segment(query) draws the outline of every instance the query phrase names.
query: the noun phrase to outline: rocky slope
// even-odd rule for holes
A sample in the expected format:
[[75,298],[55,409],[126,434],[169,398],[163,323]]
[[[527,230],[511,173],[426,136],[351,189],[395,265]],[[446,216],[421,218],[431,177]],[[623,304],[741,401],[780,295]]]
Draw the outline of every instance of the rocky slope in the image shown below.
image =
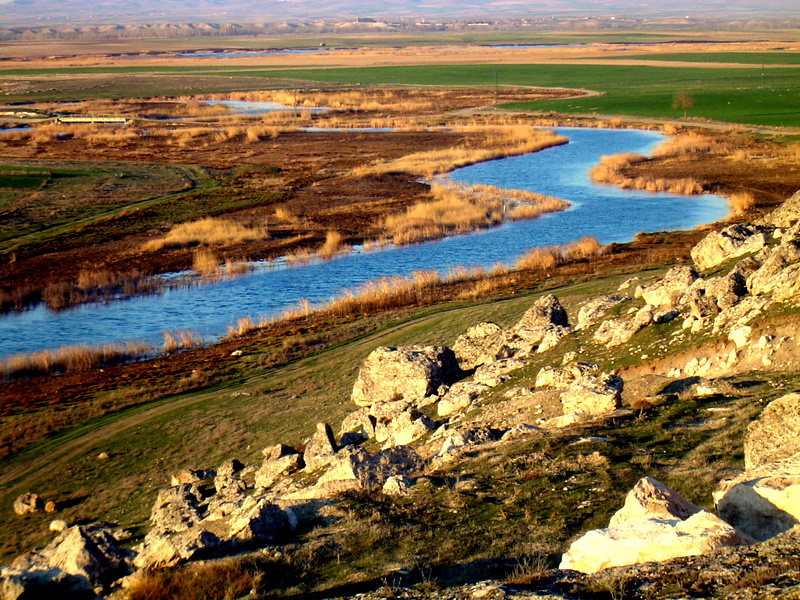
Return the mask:
[[[179,569],[185,564],[277,547],[281,557],[311,548],[319,531],[342,540],[363,534],[365,525],[376,526],[375,511],[385,511],[388,525],[381,541],[396,559],[401,536],[413,521],[418,532],[433,511],[480,515],[488,504],[506,505],[491,520],[516,521],[508,517],[528,496],[519,523],[545,522],[534,513],[584,511],[579,520],[551,531],[561,543],[539,538],[540,554],[557,554],[560,570],[545,559],[537,568],[505,569],[506,581],[474,584],[491,569],[468,576],[470,586],[443,590],[423,579],[413,589],[400,584],[423,563],[441,567],[443,561],[415,555],[410,568],[376,557],[373,561],[387,576],[398,573],[392,597],[775,597],[758,595],[797,583],[795,526],[800,518],[800,433],[795,377],[800,354],[795,335],[800,291],[800,192],[758,223],[735,225],[711,233],[692,252],[693,265],[675,265],[660,277],[629,281],[566,310],[556,293],[540,296],[516,324],[474,323],[450,346],[378,347],[364,360],[352,390],[353,411],[336,427],[320,422],[310,440],[288,440],[264,451],[261,465],[244,465],[234,458],[211,470],[208,465],[173,474],[171,487],[161,490],[151,512],[151,527],[135,545],[108,524],[54,524],[62,531],[48,547],[18,557],[11,568],[2,568],[3,598],[23,598],[37,589],[55,589],[61,597],[93,597],[117,589],[117,595],[134,597],[154,571]],[[691,464],[668,464],[678,446],[728,444],[709,452],[694,472]],[[645,473],[655,462],[670,466],[661,471],[690,490],[693,478],[703,498],[686,498]],[[470,545],[462,536],[482,528],[496,536],[494,522],[470,523],[471,530],[454,516],[453,531],[440,534],[447,543]],[[764,407],[747,392],[753,372],[769,376],[773,401]],[[515,468],[517,480],[537,482],[539,498],[530,489],[507,484],[495,472]],[[44,509],[35,496],[18,498],[18,514]],[[505,486],[514,493],[482,492],[482,485]],[[623,503],[614,481],[632,487]],[[342,553],[357,553],[334,541],[337,565]],[[357,551],[370,560],[376,540]],[[725,454],[744,455],[744,470]],[[651,448],[646,456],[636,456],[636,445]],[[662,436],[661,446],[646,446],[652,438]],[[713,491],[713,506],[699,506]],[[631,439],[626,449],[611,440]],[[359,515],[372,510],[372,522]]]

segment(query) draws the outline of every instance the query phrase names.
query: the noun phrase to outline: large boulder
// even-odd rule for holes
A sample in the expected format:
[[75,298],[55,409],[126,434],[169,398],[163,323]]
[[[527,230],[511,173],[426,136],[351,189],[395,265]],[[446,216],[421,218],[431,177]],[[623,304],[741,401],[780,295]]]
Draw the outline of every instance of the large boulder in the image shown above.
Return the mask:
[[442,397],[437,405],[437,414],[440,416],[447,416],[470,408],[481,395],[481,394],[490,389],[488,385],[467,381],[460,381],[451,386],[447,393]]
[[328,464],[339,449],[331,428],[327,423],[318,423],[316,430],[306,447],[303,456],[303,461],[307,470],[315,470]]
[[764,219],[766,223],[775,227],[784,228],[788,228],[796,224],[800,219],[800,191],[798,191],[777,208],[767,215]]
[[596,372],[598,368],[597,364],[585,362],[572,362],[561,367],[547,366],[543,367],[538,373],[534,384],[536,388],[554,388],[556,389],[567,388],[577,379],[583,376]]
[[552,295],[545,295],[537,300],[526,312],[522,317],[505,335],[505,343],[498,358],[521,358],[536,352],[543,352],[553,347],[564,337],[570,333],[567,313],[561,305],[556,297]]
[[770,402],[762,412],[760,416],[748,426],[744,444],[745,460],[745,468],[749,470],[764,464],[780,460],[794,455],[800,451],[800,393],[790,393]]
[[650,477],[643,477],[626,496],[624,506],[613,515],[609,523],[610,528],[627,521],[647,518],[679,519],[684,520],[703,509],[692,503],[660,482]]
[[604,344],[608,347],[614,347],[628,342],[637,332],[651,324],[655,321],[655,317],[652,305],[646,305],[637,311],[632,318],[626,319],[610,319],[602,322],[595,332],[593,339],[599,343]]
[[763,541],[790,529],[800,522],[800,453],[783,460],[772,463],[767,463],[747,470],[741,475],[731,480],[724,481],[713,494],[718,514],[728,523],[759,541]]
[[44,506],[45,504],[41,497],[34,493],[25,493],[16,498],[13,504],[13,509],[16,515],[22,515],[44,511]]
[[717,266],[733,258],[759,251],[766,245],[766,238],[763,232],[751,225],[736,224],[710,233],[691,250],[692,259],[699,270],[703,271]]
[[612,412],[619,408],[623,386],[623,381],[619,376],[607,373],[581,375],[573,381],[561,396],[564,415],[578,415],[584,417],[589,417]]
[[22,555],[15,560],[12,567],[26,571],[56,569],[73,576],[84,578],[93,587],[105,587],[130,572],[131,566],[132,552],[121,547],[109,526],[101,523],[86,525],[77,525],[67,528],[42,550]]
[[569,326],[568,317],[567,313],[558,300],[554,295],[550,294],[541,297],[526,311],[518,322],[510,330],[515,331],[550,326]]
[[698,277],[696,271],[691,266],[678,266],[670,269],[662,279],[643,289],[641,293],[642,297],[647,304],[657,307],[666,306],[672,306],[676,304],[680,298],[689,288]]
[[228,539],[237,542],[266,541],[273,540],[276,536],[289,529],[289,520],[281,508],[264,498],[246,497],[239,510],[230,517]]
[[441,346],[409,346],[405,347],[379,347],[370,354],[361,366],[352,394],[352,399],[358,406],[370,406],[378,402],[390,402],[403,399],[413,403],[418,403],[430,395],[435,394],[440,386],[450,384],[456,380],[460,372],[455,355],[451,349]]
[[627,298],[622,296],[618,296],[602,295],[604,296],[595,297],[588,300],[581,304],[578,312],[576,330],[582,329],[596,322],[609,310]]
[[337,491],[350,488],[361,489],[369,489],[375,486],[383,486],[390,477],[403,476],[421,470],[425,463],[414,450],[407,446],[397,446],[384,450],[373,457],[363,448],[351,446],[340,450],[330,467],[317,483],[317,487],[323,488],[327,487]]
[[776,301],[791,299],[797,296],[800,291],[800,235],[796,233],[797,225],[784,238],[780,245],[773,249],[760,268],[747,278],[747,287],[752,295],[769,295]]
[[499,325],[489,322],[482,322],[468,328],[466,332],[457,338],[453,346],[455,356],[461,369],[467,371],[495,360],[504,344],[504,332]]
[[302,469],[305,465],[302,455],[292,448],[281,444],[279,444],[263,451],[265,458],[261,466],[255,475],[255,486],[261,488],[269,488],[286,477]]
[[520,359],[512,358],[505,358],[482,366],[477,369],[472,377],[475,383],[489,387],[494,387],[507,380],[512,376],[509,374],[523,367],[527,364]]
[[66,600],[99,600],[99,596],[95,593],[92,586],[85,577],[68,574],[55,567],[26,570],[4,567],[0,567],[0,600],[47,600],[51,599]]
[[573,570],[585,573],[594,573],[608,568],[654,561],[663,561],[679,557],[709,554],[721,548],[747,544],[747,540],[731,526],[709,512],[701,511],[685,520],[657,518],[628,521],[613,527],[590,531],[574,542],[563,556],[559,568]]
[[200,526],[196,526],[177,533],[168,532],[158,528],[152,529],[145,537],[142,543],[136,548],[137,554],[134,560],[134,565],[139,568],[162,568],[171,567],[189,560],[206,558],[212,556],[218,549],[222,540],[216,535]]
[[568,552],[563,555],[560,568],[592,573],[608,568],[646,562],[667,560],[678,557],[707,554],[722,547],[736,546],[751,543],[751,539],[709,512],[703,510],[652,478],[643,478],[629,493],[623,508],[613,515],[608,528],[590,531],[571,544]]
[[184,531],[198,524],[202,518],[201,514],[202,510],[200,506],[204,496],[197,487],[191,484],[182,484],[160,490],[151,512],[151,522],[155,528],[173,532],[179,532]]

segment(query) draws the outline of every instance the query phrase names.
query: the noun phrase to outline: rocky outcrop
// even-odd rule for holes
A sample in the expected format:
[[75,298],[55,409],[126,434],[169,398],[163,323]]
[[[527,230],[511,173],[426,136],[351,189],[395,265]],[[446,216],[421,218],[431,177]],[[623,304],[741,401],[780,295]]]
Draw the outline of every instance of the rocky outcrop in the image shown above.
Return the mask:
[[582,375],[571,382],[569,386],[561,396],[564,415],[577,415],[583,417],[589,417],[612,412],[619,408],[623,384],[622,379],[618,376],[607,373]]
[[583,376],[596,372],[599,368],[596,364],[584,362],[573,362],[560,367],[546,366],[541,369],[537,375],[534,386],[538,388],[567,388],[577,379]]
[[488,385],[467,381],[460,381],[451,386],[447,393],[442,397],[437,405],[437,414],[440,416],[445,416],[468,409],[472,406],[482,393],[490,389]]
[[631,319],[610,319],[602,322],[595,332],[594,336],[594,340],[609,347],[617,346],[627,342],[639,331],[654,322],[653,306],[647,305],[637,311]]
[[764,464],[747,470],[735,479],[724,481],[713,495],[719,515],[728,523],[759,541],[763,541],[790,529],[800,522],[800,453],[783,460]]
[[185,561],[210,557],[214,554],[221,541],[217,535],[201,527],[196,526],[176,533],[172,533],[159,529],[151,529],[146,536],[142,544],[136,547],[137,555],[134,560],[134,565],[139,568],[161,568],[174,566]]
[[183,484],[198,484],[208,478],[216,476],[216,472],[212,470],[207,470],[203,469],[199,470],[193,470],[188,469],[172,474],[170,477],[170,486],[177,486]]
[[759,251],[766,245],[766,235],[757,228],[751,225],[736,224],[710,233],[691,250],[691,257],[698,269],[702,271],[718,266],[730,259]]
[[502,359],[480,367],[476,370],[473,376],[473,381],[477,384],[489,387],[494,387],[509,379],[512,372],[524,367],[526,363],[519,359],[511,358]]
[[678,266],[669,270],[662,279],[647,287],[641,290],[641,295],[645,303],[655,307],[670,306],[677,304],[681,296],[685,293],[698,277],[694,268],[687,266]]
[[745,460],[745,468],[749,470],[764,464],[780,460],[794,455],[800,451],[800,393],[792,393],[783,396],[769,403],[756,421],[749,424],[744,444]]
[[323,497],[329,490],[335,493],[348,489],[369,489],[375,486],[382,486],[392,477],[405,477],[423,468],[424,462],[414,450],[407,446],[398,446],[387,449],[372,457],[364,448],[350,446],[339,451],[327,472],[319,479],[315,487],[323,493],[312,493],[315,497]]
[[612,567],[655,561],[662,561],[677,557],[707,554],[719,548],[748,544],[751,540],[711,513],[701,510],[655,480],[649,479],[640,482],[629,494],[624,508],[612,517],[610,526],[605,529],[591,530],[572,543],[567,553],[563,555],[560,568],[592,573]]
[[379,347],[370,354],[361,366],[351,397],[358,406],[370,406],[378,402],[390,402],[403,399],[416,404],[436,392],[440,386],[450,384],[456,380],[460,371],[455,355],[451,349],[441,346],[409,346],[400,348],[388,347]]
[[407,445],[423,436],[435,427],[434,423],[423,413],[413,407],[409,407],[386,421],[379,420],[376,426],[375,438],[378,442],[382,442],[384,448]]

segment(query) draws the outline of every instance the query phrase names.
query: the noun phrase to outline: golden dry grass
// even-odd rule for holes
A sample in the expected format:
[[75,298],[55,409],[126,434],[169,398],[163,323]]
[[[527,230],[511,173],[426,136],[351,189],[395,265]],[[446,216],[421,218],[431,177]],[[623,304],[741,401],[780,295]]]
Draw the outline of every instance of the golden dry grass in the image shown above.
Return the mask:
[[650,192],[668,192],[683,195],[692,195],[701,194],[704,190],[702,184],[690,178],[680,178],[674,179],[660,178],[648,175],[632,177],[625,174],[624,170],[633,166],[648,161],[646,157],[633,153],[623,153],[619,154],[602,156],[599,164],[590,170],[590,177],[594,182],[618,186],[623,189],[643,190]]
[[189,330],[184,330],[175,331],[162,333],[163,340],[162,349],[163,353],[168,354],[187,349],[203,347],[203,340],[199,333]]
[[458,128],[454,130],[469,133],[478,133],[480,138],[477,147],[465,146],[443,149],[417,152],[394,160],[356,168],[352,172],[353,176],[360,177],[370,175],[392,173],[405,173],[431,179],[456,168],[498,158],[523,154],[533,152],[556,145],[566,143],[567,139],[550,131],[537,129],[527,126],[513,126],[493,127],[476,126]]
[[179,248],[200,245],[227,245],[268,238],[269,233],[266,227],[255,227],[251,228],[235,222],[211,217],[184,223],[175,226],[162,238],[149,241],[143,245],[143,250],[148,251],[159,250],[165,248]]
[[0,361],[0,368],[7,379],[24,374],[30,375],[79,372],[106,365],[114,364],[147,356],[151,354],[154,349],[150,346],[142,343],[132,342],[113,344],[105,344],[98,346],[81,345],[60,347],[55,349],[10,356]]
[[568,202],[534,193],[520,190],[508,190],[486,185],[468,185],[433,183],[431,187],[432,201],[420,202],[408,207],[404,213],[384,218],[381,224],[394,244],[401,245],[472,231],[496,225],[505,220],[517,220],[534,218],[544,213],[563,210],[569,206]]
[[344,237],[340,232],[334,231],[327,231],[325,241],[316,254],[320,259],[330,259],[337,255],[349,252],[350,248],[344,244]]
[[753,194],[747,191],[741,191],[730,194],[728,197],[728,202],[734,216],[742,215],[752,208],[756,205],[756,200]]

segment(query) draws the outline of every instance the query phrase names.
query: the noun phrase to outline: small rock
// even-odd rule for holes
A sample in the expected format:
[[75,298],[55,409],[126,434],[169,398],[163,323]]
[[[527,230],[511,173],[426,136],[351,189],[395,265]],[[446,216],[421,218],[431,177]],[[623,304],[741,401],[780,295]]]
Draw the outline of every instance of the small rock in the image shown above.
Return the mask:
[[37,494],[31,493],[26,493],[17,497],[14,502],[13,505],[14,512],[18,515],[23,515],[43,511],[44,507],[44,502]]

